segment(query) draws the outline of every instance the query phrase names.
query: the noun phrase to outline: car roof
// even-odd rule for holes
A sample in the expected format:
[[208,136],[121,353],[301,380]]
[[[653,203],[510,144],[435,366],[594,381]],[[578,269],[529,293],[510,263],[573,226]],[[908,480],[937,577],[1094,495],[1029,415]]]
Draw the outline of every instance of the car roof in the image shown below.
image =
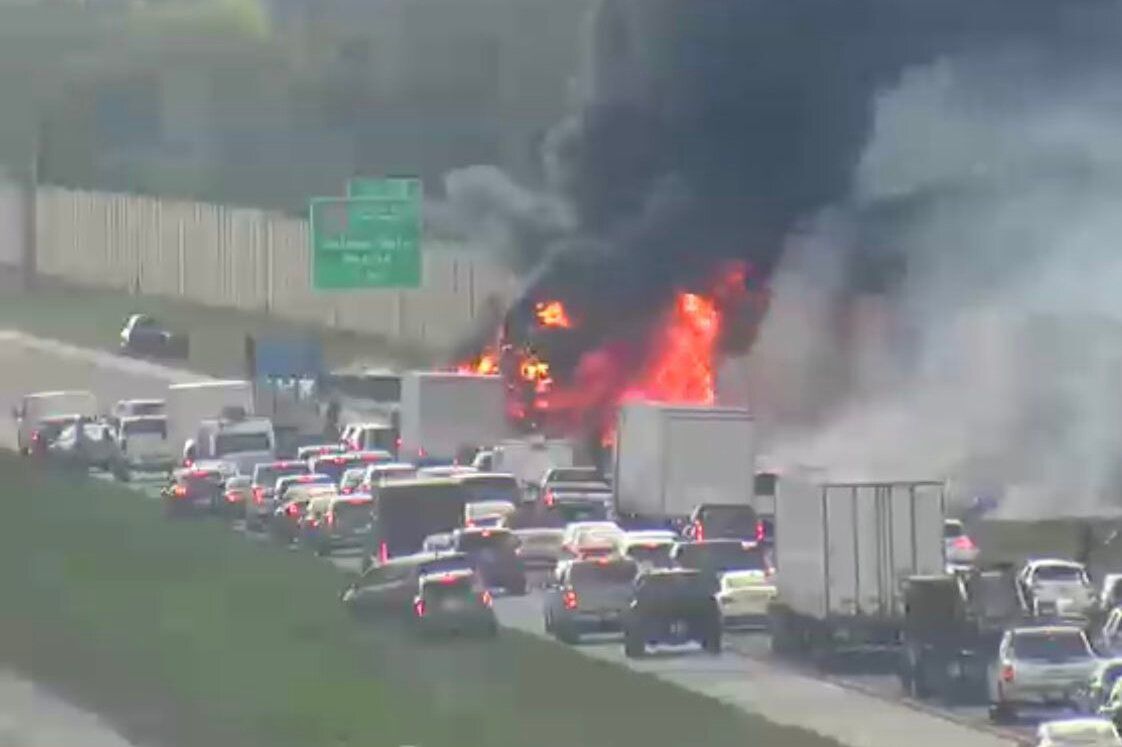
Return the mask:
[[1073,624],[1046,624],[1035,626],[1019,626],[1011,628],[1009,632],[1015,635],[1029,635],[1038,634],[1043,635],[1061,633],[1069,633],[1073,632],[1083,634],[1084,630],[1081,626]]
[[511,530],[506,527],[463,527],[453,531],[460,535],[476,535],[489,536],[493,534],[512,534]]
[[[473,471],[463,471],[452,476],[458,481],[469,481],[487,478],[494,478],[498,477],[512,480],[516,480],[515,475],[508,473]],[[474,469],[469,467],[465,469]]]
[[373,498],[370,494],[364,493],[354,493],[347,495],[335,493],[333,497],[333,502],[353,504],[364,504],[373,502]]
[[1082,569],[1086,568],[1083,564],[1073,560],[1057,558],[1039,558],[1030,560],[1025,564],[1029,567],[1037,567],[1045,565]]
[[474,578],[477,574],[473,568],[459,568],[455,569],[423,574],[419,577],[419,583],[423,585],[440,581],[447,579],[452,579],[456,580]]
[[166,400],[158,398],[128,398],[117,401],[117,405],[131,405],[154,404],[166,404]]
[[673,576],[684,577],[701,577],[700,571],[694,569],[680,568],[651,568],[643,571],[641,575],[645,577],[669,577]]
[[288,475],[278,478],[277,483],[285,482],[292,483],[313,483],[317,480],[324,480],[334,482],[334,478],[324,473],[306,473],[298,475]]
[[119,421],[123,424],[142,422],[161,421],[166,423],[168,419],[166,415],[158,414],[150,414],[148,415],[135,415],[122,417]]

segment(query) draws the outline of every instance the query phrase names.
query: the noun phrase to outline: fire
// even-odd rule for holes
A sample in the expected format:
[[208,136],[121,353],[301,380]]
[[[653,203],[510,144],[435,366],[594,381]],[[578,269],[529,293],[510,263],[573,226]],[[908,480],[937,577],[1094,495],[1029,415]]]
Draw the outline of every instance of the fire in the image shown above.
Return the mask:
[[563,302],[557,300],[549,301],[538,302],[535,306],[535,314],[541,326],[545,327],[569,329],[573,326]]
[[550,367],[548,363],[539,359],[531,353],[520,365],[520,374],[523,380],[534,385],[534,391],[538,393],[544,393],[548,391],[553,382],[550,373]]
[[457,373],[468,374],[497,375],[499,373],[498,356],[493,352],[489,350],[485,350],[478,357],[471,361],[458,364],[455,369]]

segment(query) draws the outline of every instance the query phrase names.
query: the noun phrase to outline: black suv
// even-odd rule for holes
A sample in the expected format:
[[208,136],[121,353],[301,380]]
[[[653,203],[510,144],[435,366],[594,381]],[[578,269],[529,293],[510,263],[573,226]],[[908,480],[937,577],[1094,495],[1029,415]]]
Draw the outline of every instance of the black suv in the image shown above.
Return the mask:
[[470,556],[484,584],[490,588],[501,588],[514,597],[527,594],[527,581],[524,563],[518,554],[519,540],[509,529],[492,527],[486,528],[466,528],[455,530],[452,537],[452,550]]
[[716,589],[711,577],[698,571],[685,569],[652,569],[638,575],[631,603],[623,615],[624,651],[627,657],[637,657],[645,654],[647,646],[653,644],[680,644],[692,641],[698,642],[706,652],[716,655],[721,652],[721,617],[715,596]]

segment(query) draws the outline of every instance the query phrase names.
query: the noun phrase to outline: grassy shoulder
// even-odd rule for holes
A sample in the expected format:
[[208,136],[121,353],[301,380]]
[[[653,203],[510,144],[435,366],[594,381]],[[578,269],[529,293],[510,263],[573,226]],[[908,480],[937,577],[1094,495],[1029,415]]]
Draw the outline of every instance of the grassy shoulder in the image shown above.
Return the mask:
[[43,280],[33,293],[6,286],[0,294],[0,327],[16,328],[37,335],[62,340],[82,346],[116,351],[121,327],[129,313],[148,313],[190,336],[190,358],[185,364],[188,368],[216,376],[243,375],[244,339],[247,334],[258,335],[314,331],[323,342],[325,360],[331,365],[344,365],[355,360],[420,364],[429,358],[427,352],[406,345],[392,344],[385,339],[337,330],[296,325],[268,315],[223,308],[208,307],[173,299],[81,287]]
[[498,747],[572,745],[613,747],[675,745],[826,747],[835,743],[800,730],[779,726],[648,677],[576,655],[559,646],[505,630],[496,642],[460,641],[424,645],[392,626],[361,624],[350,619],[336,602],[341,576],[328,564],[269,545],[248,542],[213,521],[166,520],[158,504],[112,484],[48,475],[4,452],[0,459],[9,508],[0,527],[0,584],[6,593],[4,615],[0,616],[0,659],[112,720],[126,735],[148,744],[284,747],[398,745]]

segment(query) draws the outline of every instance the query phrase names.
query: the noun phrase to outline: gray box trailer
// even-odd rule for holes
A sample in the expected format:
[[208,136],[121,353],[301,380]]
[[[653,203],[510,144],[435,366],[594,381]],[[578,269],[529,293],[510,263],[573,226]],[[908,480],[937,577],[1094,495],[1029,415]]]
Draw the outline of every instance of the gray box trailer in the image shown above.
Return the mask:
[[945,511],[945,484],[937,481],[911,481],[828,483],[816,482],[794,475],[785,475],[779,484],[776,506],[776,537],[777,593],[769,619],[775,653],[809,657],[821,666],[827,666],[838,657],[900,650],[905,614],[905,581],[911,576],[945,574],[943,527]]

